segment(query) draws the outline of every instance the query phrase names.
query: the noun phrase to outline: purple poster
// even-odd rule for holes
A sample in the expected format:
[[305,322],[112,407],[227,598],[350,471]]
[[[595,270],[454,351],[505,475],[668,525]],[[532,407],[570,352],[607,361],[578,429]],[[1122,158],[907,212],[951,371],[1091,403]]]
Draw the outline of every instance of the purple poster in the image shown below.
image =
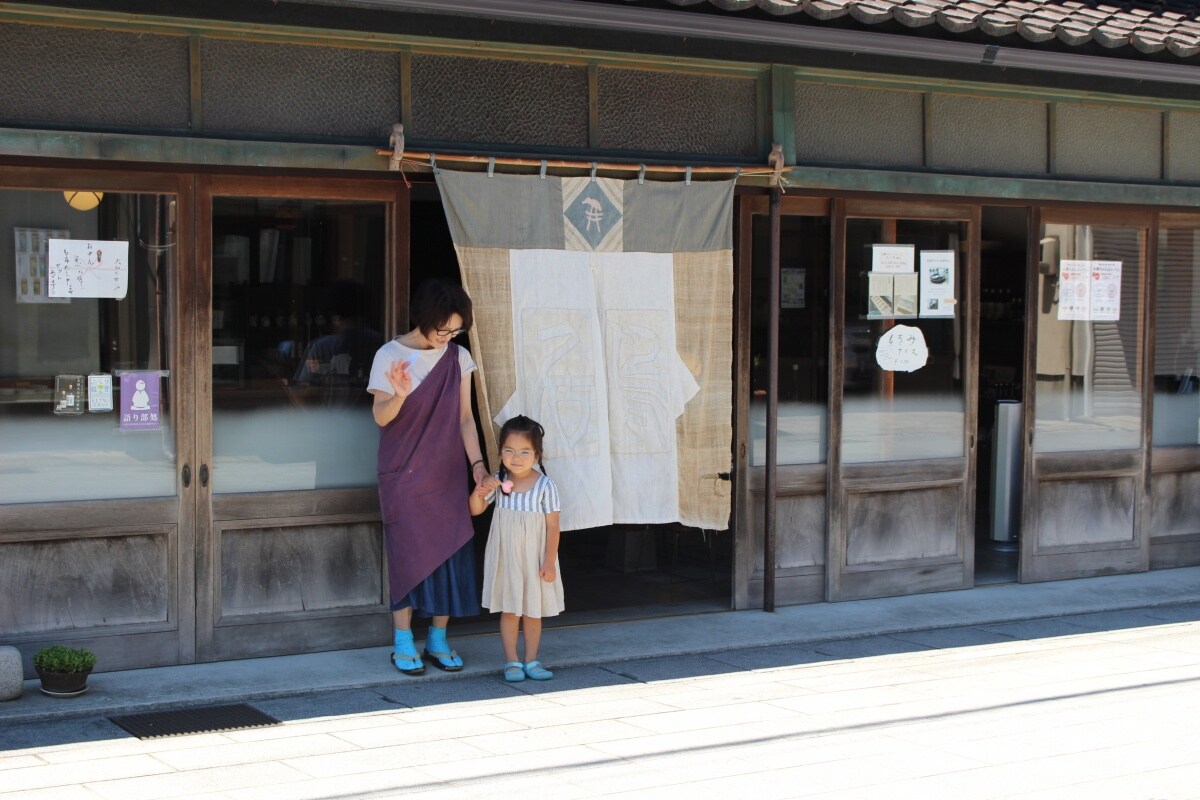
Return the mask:
[[155,430],[160,429],[160,372],[125,372],[120,375],[120,402],[121,408],[120,429],[124,431]]

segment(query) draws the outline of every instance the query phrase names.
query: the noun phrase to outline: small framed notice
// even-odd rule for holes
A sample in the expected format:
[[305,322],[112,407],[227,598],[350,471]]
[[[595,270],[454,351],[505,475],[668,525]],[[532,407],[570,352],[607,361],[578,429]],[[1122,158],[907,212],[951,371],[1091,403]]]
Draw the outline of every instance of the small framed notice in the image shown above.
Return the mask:
[[83,375],[58,375],[55,379],[55,386],[53,400],[53,413],[59,415],[78,415],[83,413],[84,409],[85,386]]
[[99,413],[113,411],[113,385],[112,376],[108,374],[90,374],[88,377],[87,396],[89,412]]

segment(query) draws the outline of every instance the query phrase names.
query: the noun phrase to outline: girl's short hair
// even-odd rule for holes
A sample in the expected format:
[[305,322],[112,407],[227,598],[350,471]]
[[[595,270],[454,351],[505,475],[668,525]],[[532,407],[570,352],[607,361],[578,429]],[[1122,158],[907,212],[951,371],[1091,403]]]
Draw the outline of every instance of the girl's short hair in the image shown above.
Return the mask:
[[427,337],[446,323],[455,313],[462,318],[461,328],[465,331],[470,329],[473,323],[472,301],[464,289],[460,286],[441,279],[430,279],[423,282],[413,295],[411,306],[411,324]]

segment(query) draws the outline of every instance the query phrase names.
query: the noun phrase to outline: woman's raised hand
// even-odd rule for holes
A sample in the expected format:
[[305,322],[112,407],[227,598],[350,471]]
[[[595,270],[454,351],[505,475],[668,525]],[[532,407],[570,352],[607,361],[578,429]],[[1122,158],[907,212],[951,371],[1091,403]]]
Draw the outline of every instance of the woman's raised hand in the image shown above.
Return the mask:
[[387,379],[394,390],[394,395],[402,399],[406,398],[412,392],[412,376],[409,370],[409,362],[402,360],[397,360],[392,363],[386,374]]

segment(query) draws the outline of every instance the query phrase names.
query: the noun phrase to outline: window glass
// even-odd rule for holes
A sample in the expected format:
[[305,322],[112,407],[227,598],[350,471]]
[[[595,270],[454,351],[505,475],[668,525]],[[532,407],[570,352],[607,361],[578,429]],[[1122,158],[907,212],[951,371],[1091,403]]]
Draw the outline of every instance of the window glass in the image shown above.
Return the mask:
[[[827,451],[828,360],[828,285],[830,232],[828,218],[782,215],[780,222],[781,301],[778,362],[779,378],[779,398],[777,440],[777,464],[825,463]],[[770,218],[755,215],[753,233],[751,360],[751,465],[765,465],[765,437],[768,373],[767,352],[768,340],[770,259]]]
[[1061,224],[1045,224],[1042,233],[1039,263],[1037,354],[1036,359],[1036,412],[1034,450],[1042,452],[1140,448],[1141,444],[1141,387],[1139,293],[1144,231],[1138,228]]
[[[176,266],[175,201],[162,195],[22,190],[0,190],[0,374],[0,503],[14,503],[168,496],[176,492],[172,362],[173,285]],[[51,260],[48,240],[73,240],[83,253],[79,260]],[[49,279],[56,266],[75,296],[50,298]],[[96,297],[101,292],[116,295],[121,274],[125,276],[125,297]],[[95,376],[96,392],[88,393],[89,376]],[[98,242],[92,254],[84,242]]]
[[213,489],[225,493],[375,486],[378,430],[371,413],[371,397],[366,391],[373,356],[384,341],[386,246],[385,204],[254,198],[215,198],[213,212]]
[[[966,222],[909,220],[851,219],[847,221],[843,404],[842,459],[845,464],[964,456],[964,402],[962,375],[963,343],[960,300],[967,244]],[[879,362],[880,341],[904,335],[907,349],[924,343],[928,358],[908,371],[902,368],[885,369]],[[922,261],[930,266],[932,285],[922,280]],[[877,249],[880,244],[905,246],[886,252]],[[899,253],[901,265],[887,264]],[[899,274],[885,271],[889,268],[902,270]],[[918,332],[905,333],[901,325]],[[930,318],[929,313],[947,314]]]
[[1154,368],[1153,444],[1161,446],[1197,445],[1200,441],[1200,228],[1171,228],[1160,231],[1157,272],[1156,337]]

